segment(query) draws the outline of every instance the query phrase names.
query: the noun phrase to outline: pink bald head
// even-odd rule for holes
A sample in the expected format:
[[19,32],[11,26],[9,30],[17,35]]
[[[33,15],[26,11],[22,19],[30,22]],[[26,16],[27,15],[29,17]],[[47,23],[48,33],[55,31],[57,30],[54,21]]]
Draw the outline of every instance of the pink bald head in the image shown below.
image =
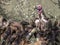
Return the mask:
[[36,8],[41,10],[42,8],[42,6],[41,5],[37,5]]

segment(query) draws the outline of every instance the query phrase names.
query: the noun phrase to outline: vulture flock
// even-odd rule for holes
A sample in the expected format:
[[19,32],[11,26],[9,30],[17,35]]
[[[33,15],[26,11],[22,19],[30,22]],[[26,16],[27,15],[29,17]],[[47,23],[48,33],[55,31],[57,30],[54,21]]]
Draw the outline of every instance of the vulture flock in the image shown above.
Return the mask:
[[[0,45],[58,45],[59,41],[60,40],[56,37],[59,37],[60,29],[60,22],[56,19],[57,20],[48,19],[48,23],[45,23],[42,21],[37,24],[35,24],[35,21],[36,19],[33,21],[28,22],[24,20],[19,22],[14,21],[12,20],[8,20],[3,17],[0,17],[0,37],[1,35],[0,41]],[[35,41],[34,42],[30,39],[33,38],[35,38]],[[37,26],[36,27],[36,25],[37,25]]]

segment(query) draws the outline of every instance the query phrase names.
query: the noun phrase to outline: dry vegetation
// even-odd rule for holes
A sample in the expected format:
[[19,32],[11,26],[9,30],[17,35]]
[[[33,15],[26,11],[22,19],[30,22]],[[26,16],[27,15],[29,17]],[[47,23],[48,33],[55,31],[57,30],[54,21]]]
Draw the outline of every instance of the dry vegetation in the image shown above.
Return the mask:
[[[21,20],[25,20],[23,19],[27,20],[25,19],[29,20],[33,18],[35,16],[37,16],[37,13],[35,9],[34,11],[34,6],[38,4],[41,4],[44,10],[45,14],[49,17],[49,15],[55,16],[56,15],[58,19],[60,17],[60,13],[59,2],[58,1],[60,0],[0,0],[0,14],[1,14],[5,17],[9,19],[19,20],[17,21]],[[58,4],[55,4],[56,3]]]

